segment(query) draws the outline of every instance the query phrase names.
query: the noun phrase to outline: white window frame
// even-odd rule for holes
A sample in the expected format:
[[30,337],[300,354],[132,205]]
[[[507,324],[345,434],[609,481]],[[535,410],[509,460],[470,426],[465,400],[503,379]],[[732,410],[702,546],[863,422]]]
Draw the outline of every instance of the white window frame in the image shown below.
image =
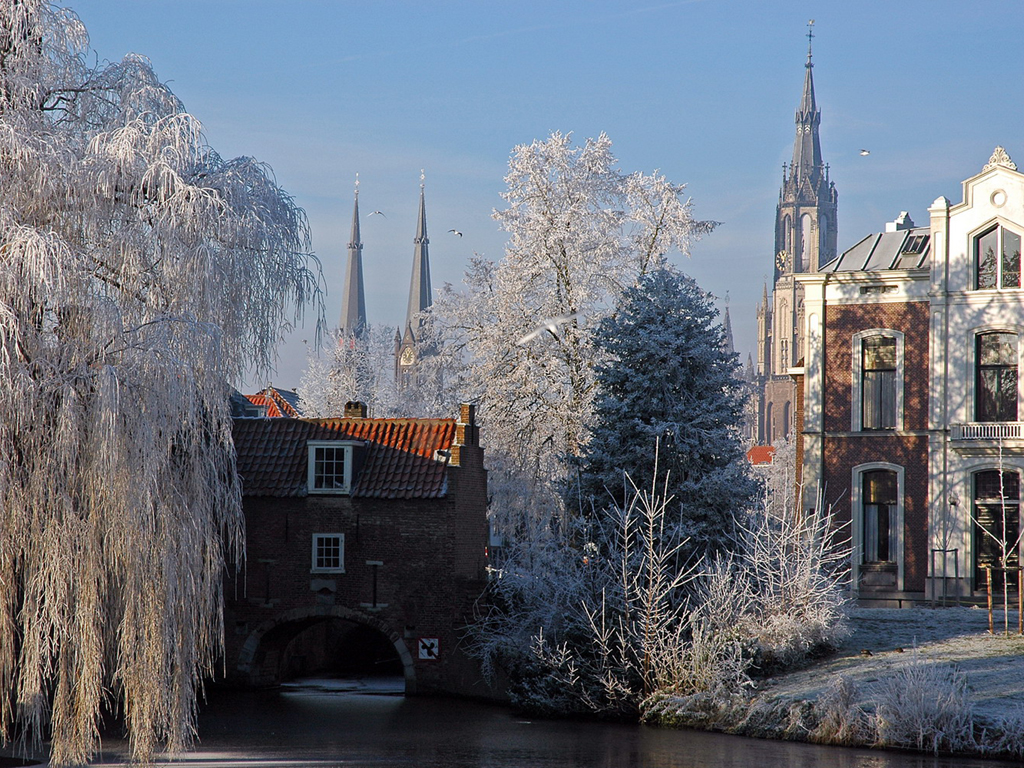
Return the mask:
[[859,590],[859,579],[862,562],[864,534],[863,527],[863,474],[873,471],[882,470],[895,472],[897,477],[897,496],[895,514],[895,520],[890,520],[891,534],[890,547],[897,566],[897,576],[896,591],[904,591],[904,569],[905,467],[885,462],[870,462],[853,467],[851,474],[851,513],[852,533],[851,564],[852,586],[855,591]]
[[[1017,291],[1024,290],[1024,253],[1022,253],[1021,268],[1022,266],[1021,284],[1017,287],[1003,287],[1002,268],[1003,232],[1007,230],[1020,238],[1024,245],[1024,235],[1014,226],[1008,226],[1001,217],[988,222],[970,234],[968,238],[969,248],[969,286],[971,291]],[[997,239],[999,247],[999,253],[997,257],[996,286],[982,288],[978,286],[980,274],[977,253],[978,240],[994,230],[998,231]]]
[[988,324],[969,329],[968,344],[965,356],[964,388],[966,399],[964,421],[974,423],[977,416],[977,377],[978,371],[977,348],[978,336],[990,333],[1009,333],[1017,335],[1018,360],[1018,421],[1024,420],[1024,374],[1024,325]]
[[[345,573],[345,533],[313,533],[312,538],[311,561],[311,573]],[[339,551],[339,563],[338,567],[318,567],[318,546],[322,540],[328,539],[337,539]]]
[[[870,337],[883,336],[896,339],[896,423],[893,431],[898,432],[904,429],[905,342],[904,332],[885,328],[875,328],[855,332],[852,337],[852,349],[851,432],[865,432],[863,425],[863,340]],[[871,429],[866,432],[873,434],[888,431]]]
[[[354,448],[358,443],[350,441],[307,441],[307,493],[313,495],[350,495],[352,485]],[[318,449],[327,449],[342,450],[344,454],[343,482],[341,486],[316,488],[316,453]]]

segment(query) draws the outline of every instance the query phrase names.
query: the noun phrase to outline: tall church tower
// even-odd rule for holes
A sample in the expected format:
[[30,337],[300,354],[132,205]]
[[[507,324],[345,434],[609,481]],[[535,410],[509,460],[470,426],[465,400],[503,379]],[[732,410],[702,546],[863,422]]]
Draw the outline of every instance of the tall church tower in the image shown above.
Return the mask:
[[363,247],[361,242],[358,201],[359,183],[357,174],[355,185],[353,216],[350,241],[348,245],[348,258],[339,328],[341,334],[348,337],[359,336],[365,332],[367,325],[361,254]]
[[425,351],[418,346],[420,327],[416,315],[430,307],[432,302],[429,261],[424,189],[424,175],[421,170],[421,179],[418,217],[416,235],[414,239],[414,255],[407,314],[404,329],[400,336],[397,332],[395,342],[396,369],[395,376],[400,388],[404,388],[415,382],[415,374],[418,361]]
[[813,20],[808,25],[808,49],[803,90],[795,118],[796,129],[792,164],[783,167],[783,177],[776,217],[773,286],[770,302],[767,292],[757,309],[759,398],[757,439],[760,444],[769,444],[790,433],[796,401],[795,385],[787,373],[790,368],[799,365],[804,358],[804,340],[801,335],[804,316],[803,288],[794,281],[794,273],[815,272],[836,256],[838,196],[827,165],[823,162],[819,136],[820,112],[815,101],[812,54]]

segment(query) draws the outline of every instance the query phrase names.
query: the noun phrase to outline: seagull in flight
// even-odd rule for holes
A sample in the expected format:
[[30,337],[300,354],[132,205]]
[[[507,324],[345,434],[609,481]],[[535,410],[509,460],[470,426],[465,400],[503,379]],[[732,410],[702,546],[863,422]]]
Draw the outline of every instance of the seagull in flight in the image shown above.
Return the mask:
[[870,155],[870,151],[866,149],[861,149],[860,151],[860,155],[862,156],[866,156]]
[[460,237],[460,238],[464,236],[462,232],[455,229],[449,229],[448,232],[456,235]]
[[385,218],[387,218],[385,214],[381,211],[379,210],[375,210],[368,214],[370,216],[376,215],[380,215],[384,217]]
[[557,330],[559,326],[574,321],[580,317],[580,313],[573,313],[573,314],[557,316],[546,320],[539,326],[520,338],[516,343],[521,346],[525,345],[542,334],[544,331],[548,331],[553,337],[558,338]]

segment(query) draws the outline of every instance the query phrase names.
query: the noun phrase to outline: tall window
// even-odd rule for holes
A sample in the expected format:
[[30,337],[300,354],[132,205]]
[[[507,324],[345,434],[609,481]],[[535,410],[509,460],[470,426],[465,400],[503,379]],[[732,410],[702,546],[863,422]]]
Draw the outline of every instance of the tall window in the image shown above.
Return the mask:
[[[975,588],[982,588],[986,583],[985,565],[1000,566],[1004,548],[1008,555],[1008,565],[1017,566],[1019,559],[1019,544],[1018,539],[1020,528],[1019,517],[1020,491],[1019,474],[1015,471],[988,470],[974,474],[975,568]],[[993,574],[995,585],[1002,586],[1002,573],[996,570]]]
[[1010,422],[1017,421],[1018,359],[1016,334],[1003,332],[978,334],[976,342],[976,376],[975,419],[980,422]]
[[895,429],[897,424],[897,341],[894,337],[880,335],[863,338],[861,342],[862,363],[861,368],[862,382],[862,428],[866,430],[871,429]]
[[887,470],[876,470],[863,473],[862,514],[863,563],[885,563],[894,561],[894,543],[897,537],[893,528],[896,521],[896,513],[898,482],[896,472]]
[[812,239],[811,240],[812,220],[810,214],[803,214],[800,219],[800,263],[801,267],[800,271],[807,272],[811,270]]
[[1021,239],[1020,235],[997,225],[976,238],[974,242],[974,257],[976,272],[975,289],[1021,288]]

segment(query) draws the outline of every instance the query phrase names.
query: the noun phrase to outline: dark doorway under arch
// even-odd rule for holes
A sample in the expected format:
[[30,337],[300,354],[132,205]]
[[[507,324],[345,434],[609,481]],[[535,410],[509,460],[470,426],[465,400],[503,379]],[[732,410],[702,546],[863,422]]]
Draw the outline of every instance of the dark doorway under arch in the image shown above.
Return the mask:
[[399,689],[408,694],[416,694],[416,675],[412,657],[401,635],[376,618],[339,606],[326,608],[298,609],[287,612],[265,622],[251,632],[239,651],[236,679],[243,684],[255,686],[277,685],[298,678],[311,676],[360,678],[375,677],[399,677]]
[[340,677],[389,676],[404,677],[404,665],[391,640],[375,628],[348,620],[332,617],[302,629],[285,645],[281,653],[280,678],[282,682],[310,676]]

